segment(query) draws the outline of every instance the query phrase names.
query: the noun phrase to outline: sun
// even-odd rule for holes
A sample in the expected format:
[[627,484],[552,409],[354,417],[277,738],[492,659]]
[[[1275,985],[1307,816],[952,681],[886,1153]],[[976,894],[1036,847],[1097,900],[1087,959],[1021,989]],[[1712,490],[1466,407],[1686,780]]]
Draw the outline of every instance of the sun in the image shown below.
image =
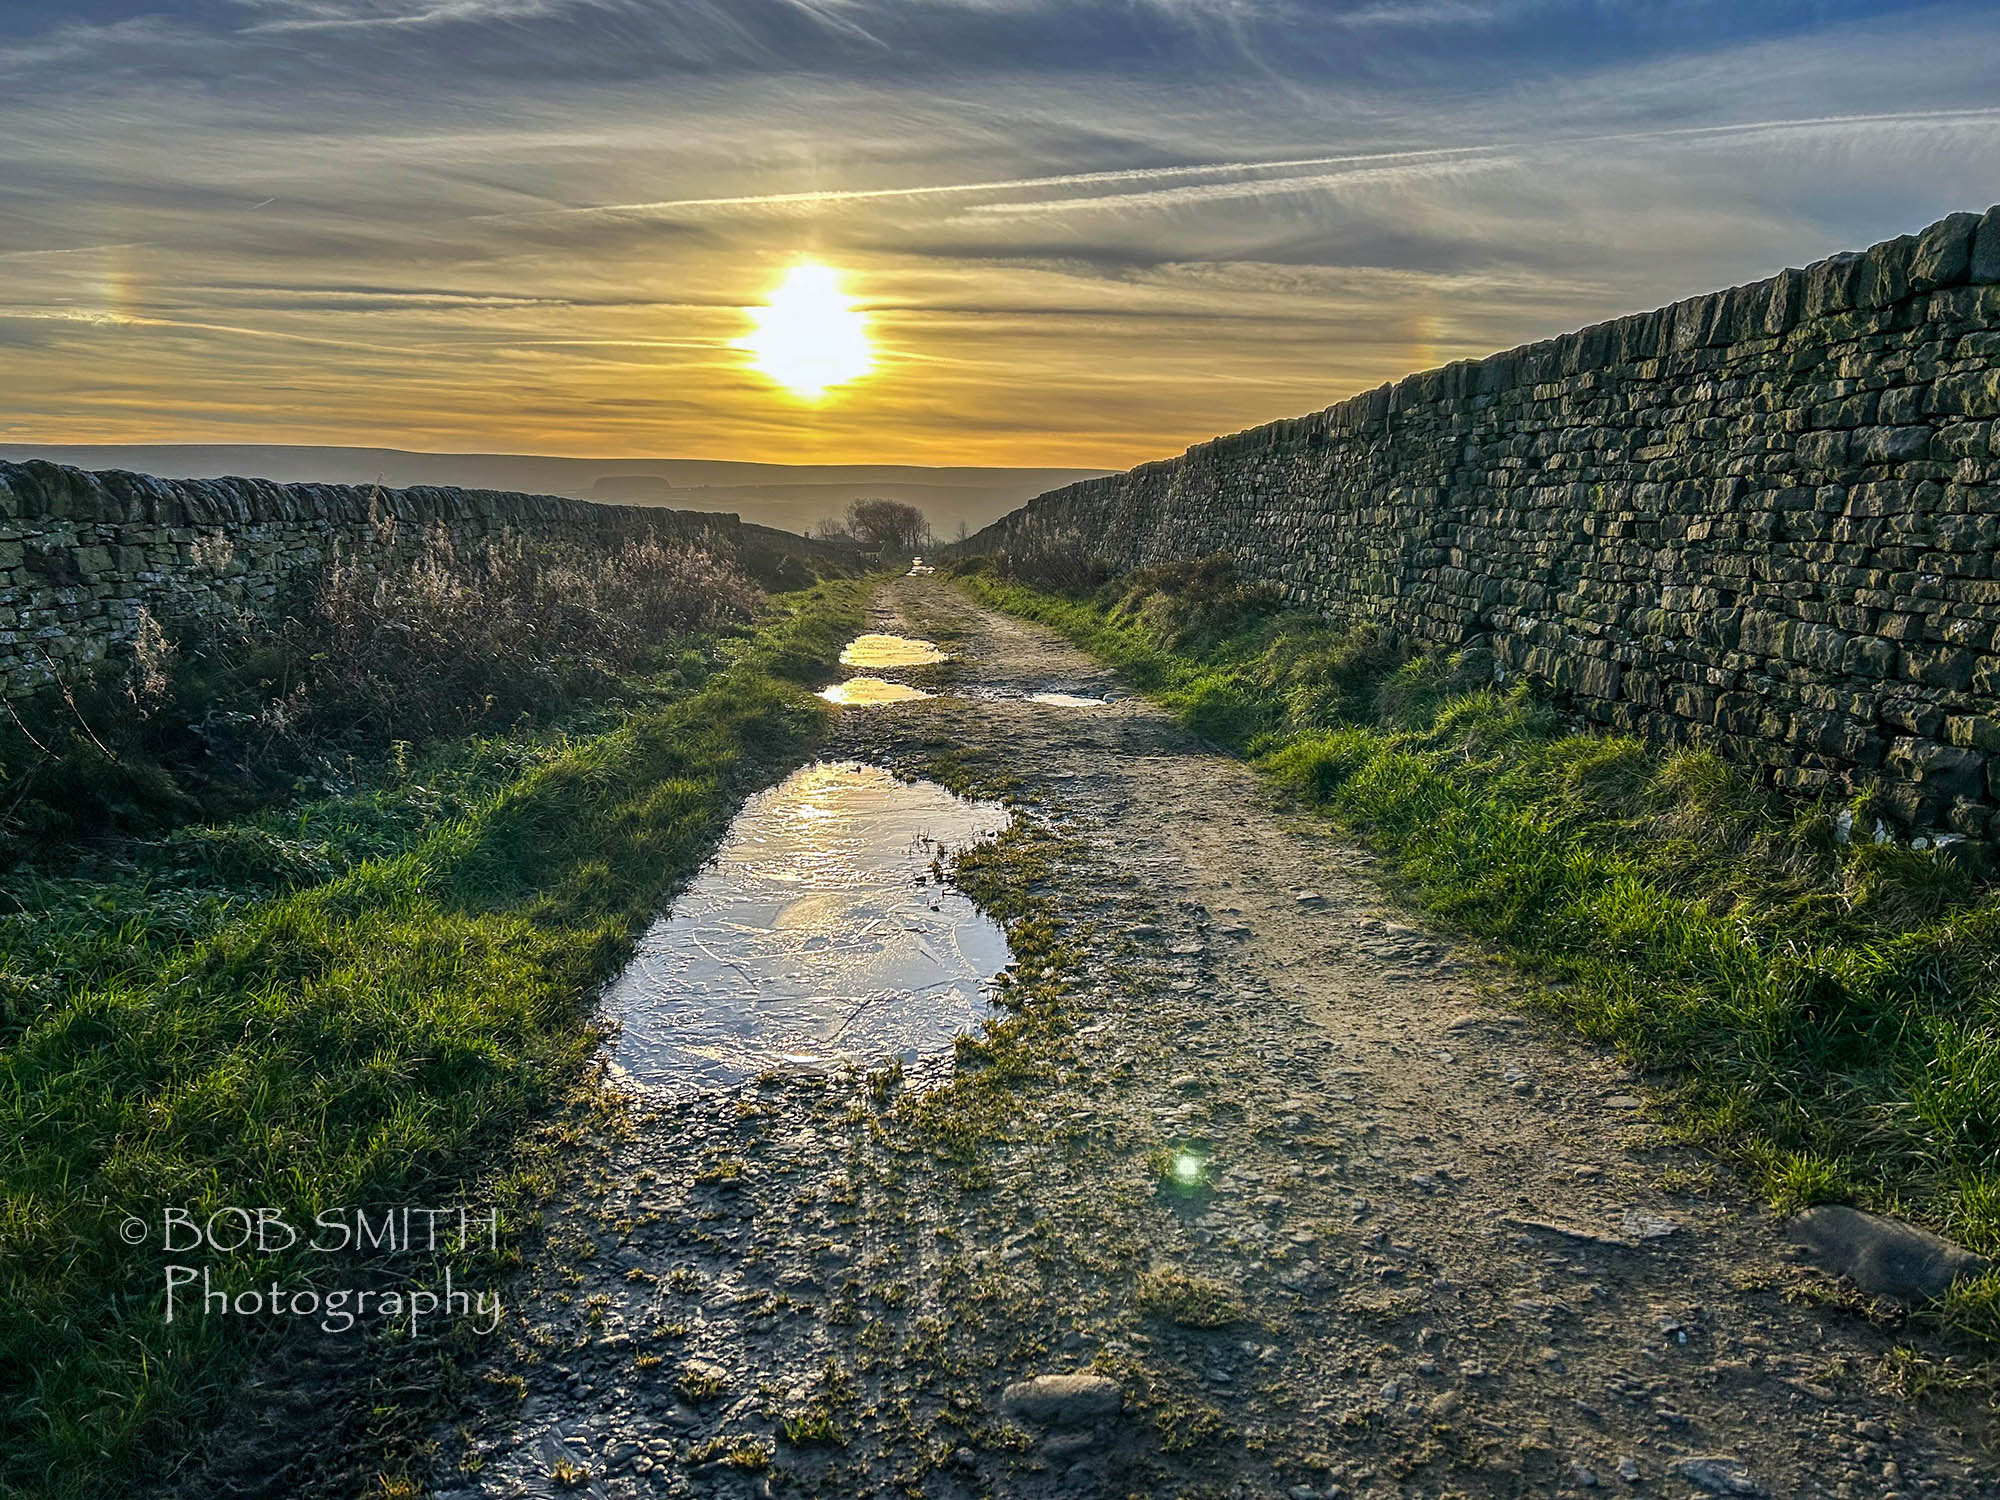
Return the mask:
[[795,396],[808,401],[819,401],[830,389],[868,374],[875,364],[867,320],[841,289],[839,274],[832,268],[809,260],[793,266],[770,295],[766,306],[748,309],[754,328],[737,346],[752,354],[761,372]]

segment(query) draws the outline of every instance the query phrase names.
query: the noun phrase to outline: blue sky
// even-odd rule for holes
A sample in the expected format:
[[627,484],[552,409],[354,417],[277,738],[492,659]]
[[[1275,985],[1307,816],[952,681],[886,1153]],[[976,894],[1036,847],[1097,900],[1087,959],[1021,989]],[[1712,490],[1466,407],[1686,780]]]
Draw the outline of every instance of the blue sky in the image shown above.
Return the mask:
[[[1124,464],[1253,422],[1307,410],[1396,375],[1777,270],[2000,199],[2000,6],[1474,0],[220,0],[178,5],[92,2],[0,8],[0,441],[342,441],[415,447],[810,460]],[[815,405],[776,391],[738,348],[753,308],[802,256],[833,265],[869,320],[877,370]]]

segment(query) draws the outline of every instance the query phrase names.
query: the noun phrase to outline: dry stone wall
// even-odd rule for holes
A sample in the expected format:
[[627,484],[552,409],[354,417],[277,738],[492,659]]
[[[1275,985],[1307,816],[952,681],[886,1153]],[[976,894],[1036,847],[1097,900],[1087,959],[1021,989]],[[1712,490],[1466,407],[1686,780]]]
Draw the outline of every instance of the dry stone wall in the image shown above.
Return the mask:
[[437,526],[462,550],[509,533],[609,549],[640,536],[700,540],[758,572],[785,555],[832,556],[836,550],[774,529],[742,523],[736,515],[595,504],[557,497],[433,487],[393,490],[355,486],[276,483],[252,479],[168,480],[119,471],[93,473],[45,462],[0,463],[0,687],[10,699],[76,674],[132,642],[147,611],[158,617],[201,615],[227,606],[273,617],[342,549],[368,567],[416,556]]
[[1311,415],[1218,439],[1172,459],[1045,494],[962,545],[970,553],[1083,546],[1121,568],[1228,552],[1244,574],[1276,582],[1291,600],[1342,621],[1371,621],[1421,643],[1492,650],[1498,676],[1529,675],[1564,693],[1591,721],[1665,741],[1698,738],[1802,791],[1878,788],[1903,822],[2000,838],[2000,287],[2000,210],[1951,216],[1919,234],[1493,356],[1411,376]]

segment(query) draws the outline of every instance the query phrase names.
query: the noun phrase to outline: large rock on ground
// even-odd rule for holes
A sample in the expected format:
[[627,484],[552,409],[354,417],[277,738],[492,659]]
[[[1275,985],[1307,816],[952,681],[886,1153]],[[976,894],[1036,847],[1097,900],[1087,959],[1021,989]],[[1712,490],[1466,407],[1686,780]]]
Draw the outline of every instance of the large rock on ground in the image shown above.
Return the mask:
[[1805,1210],[1790,1221],[1786,1231],[1821,1267],[1848,1277],[1868,1293],[1912,1304],[1940,1299],[1957,1279],[1982,1273],[1990,1262],[1944,1239],[1909,1225],[1841,1205],[1821,1205]]
[[1123,1393],[1120,1383],[1102,1375],[1078,1373],[1040,1376],[1011,1384],[1002,1393],[1002,1408],[1007,1416],[1038,1426],[1076,1427],[1088,1425],[1117,1414],[1122,1405]]

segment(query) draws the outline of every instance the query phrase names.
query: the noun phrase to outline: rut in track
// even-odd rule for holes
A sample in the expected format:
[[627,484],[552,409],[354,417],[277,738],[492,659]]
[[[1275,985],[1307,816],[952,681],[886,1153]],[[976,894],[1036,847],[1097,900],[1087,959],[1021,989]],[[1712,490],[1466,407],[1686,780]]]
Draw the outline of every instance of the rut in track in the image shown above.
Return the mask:
[[[1144,700],[1066,709],[1026,701],[1026,692],[1120,693],[1108,671],[1043,631],[980,609],[934,578],[886,585],[870,628],[946,640],[953,663],[900,675],[940,696],[844,714],[832,753],[921,773],[944,757],[1006,793],[1036,837],[1038,891],[1075,945],[1064,1015],[1014,1089],[1004,1120],[953,1161],[925,1145],[895,1101],[858,1079],[792,1079],[645,1109],[593,1147],[522,1286],[490,1375],[526,1383],[524,1400],[496,1400],[443,1442],[440,1494],[486,1495],[1515,1495],[1584,1492],[1999,1495],[1989,1461],[1939,1408],[1907,1405],[1877,1387],[1886,1337],[1810,1291],[1768,1216],[1695,1154],[1669,1146],[1615,1060],[1508,1010],[1501,971],[1395,907],[1372,881],[1367,855],[1278,809],[1252,770],[1202,748]],[[1070,1424],[1002,1407],[1003,1389],[1031,1375],[1096,1370],[1119,1384],[1117,1416]],[[1161,1185],[1177,1151],[1198,1159],[1207,1183],[1189,1194]]]

